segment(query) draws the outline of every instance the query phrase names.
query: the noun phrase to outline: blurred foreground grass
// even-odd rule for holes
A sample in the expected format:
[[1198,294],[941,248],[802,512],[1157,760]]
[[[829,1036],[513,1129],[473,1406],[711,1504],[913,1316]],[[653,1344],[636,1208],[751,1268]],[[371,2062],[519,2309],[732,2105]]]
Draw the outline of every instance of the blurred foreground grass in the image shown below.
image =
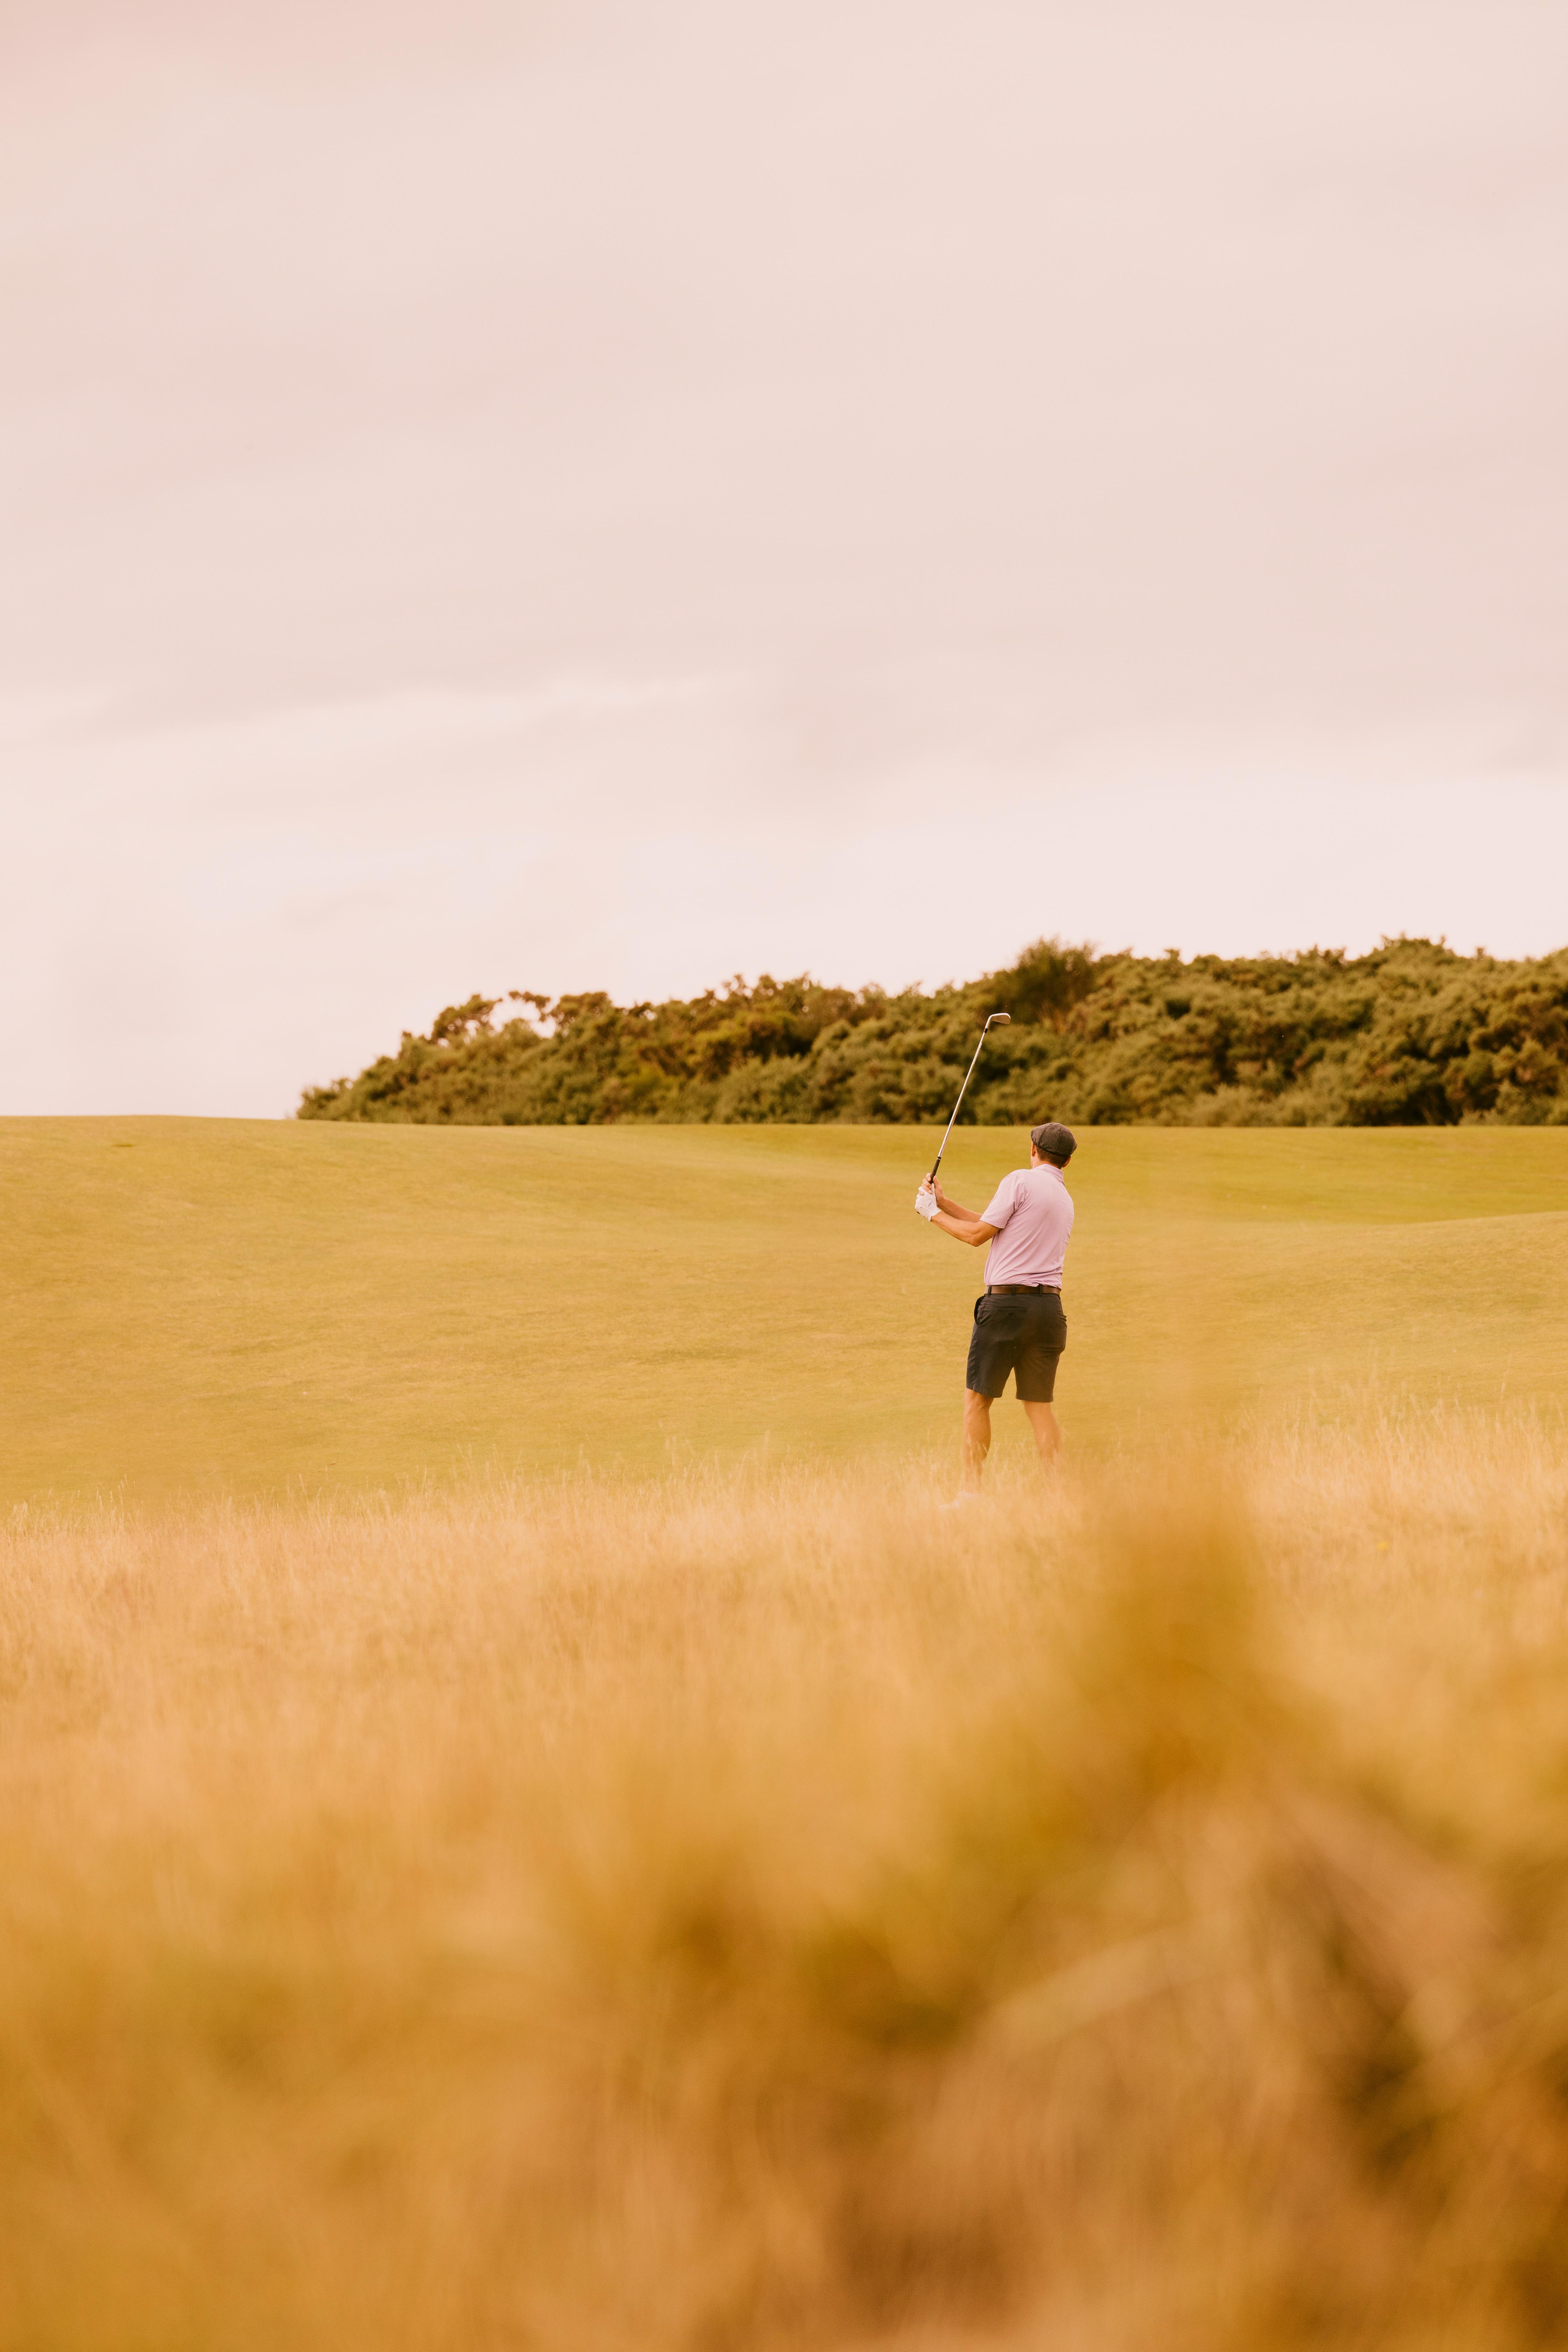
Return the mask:
[[1207,1458],[1078,1470],[1049,1494],[1005,1470],[980,1507],[941,1513],[928,1470],[706,1468],[653,1482],[574,1476],[332,1509],[209,1506],[160,1517],[15,1513],[0,1568],[0,2347],[89,2352],[727,2352],[777,2347],[1226,2352],[1312,2345],[1405,2352],[1510,2352],[1568,2339],[1568,1470],[1555,1417],[1448,1412],[1267,1436]]
[[[979,1258],[921,1226],[910,1203],[935,1138],[910,1129],[439,1129],[166,1119],[0,1120],[0,1290],[6,1303],[0,1412],[0,1496],[325,1494],[588,1462],[654,1471],[693,1457],[843,1460],[953,1439]],[[1121,1130],[1086,1131],[1069,1177],[1079,1212],[1066,1285],[1070,1339],[1058,1400],[1069,1443],[1083,1455],[1158,1442],[1179,1423],[1212,1432],[1260,1411],[1336,1419],[1368,1393],[1494,1407],[1504,1400],[1568,1401],[1568,1129]],[[956,1137],[943,1171],[957,1198],[982,1209],[1002,1171],[1027,1158],[1023,1134],[969,1129]],[[1004,1448],[1024,1442],[1011,1409],[998,1417]]]

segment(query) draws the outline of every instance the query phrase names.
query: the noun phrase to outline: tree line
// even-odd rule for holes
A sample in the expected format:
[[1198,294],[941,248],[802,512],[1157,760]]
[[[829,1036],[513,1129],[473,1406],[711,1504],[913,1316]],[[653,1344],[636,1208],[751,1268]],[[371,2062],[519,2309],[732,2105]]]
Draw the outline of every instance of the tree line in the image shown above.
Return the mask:
[[587,1124],[618,1121],[926,1123],[945,1119],[985,1012],[1006,1010],[1013,1025],[993,1032],[963,1111],[965,1123],[1022,1125],[1048,1116],[1080,1124],[1269,1125],[1568,1124],[1568,950],[1512,962],[1402,936],[1359,958],[1331,949],[1244,959],[1104,953],[1052,939],[1034,943],[1007,969],[930,991],[843,990],[810,979],[734,981],[693,999],[616,1005],[606,993],[472,995],[358,1074],[304,1092],[299,1118],[431,1123]]

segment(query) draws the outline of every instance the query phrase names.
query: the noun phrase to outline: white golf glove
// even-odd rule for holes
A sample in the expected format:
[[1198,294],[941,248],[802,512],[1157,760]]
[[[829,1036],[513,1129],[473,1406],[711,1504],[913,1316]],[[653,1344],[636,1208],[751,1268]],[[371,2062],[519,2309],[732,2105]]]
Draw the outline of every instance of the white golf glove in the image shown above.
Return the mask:
[[915,1203],[917,1213],[929,1222],[939,1213],[939,1205],[935,1191],[928,1178],[917,1191]]

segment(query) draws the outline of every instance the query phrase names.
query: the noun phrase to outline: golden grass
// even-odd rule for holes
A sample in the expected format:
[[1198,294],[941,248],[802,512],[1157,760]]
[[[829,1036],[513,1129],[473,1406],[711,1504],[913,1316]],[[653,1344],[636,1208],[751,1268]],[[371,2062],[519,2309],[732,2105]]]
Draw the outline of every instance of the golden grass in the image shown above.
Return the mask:
[[1037,2347],[1071,2352],[1317,2345],[1476,2352],[1562,2344],[1568,2328],[1568,1464],[1554,1423],[1408,1413],[1359,1431],[1253,1436],[1219,1458],[1070,1473],[1051,1494],[1006,1473],[978,1509],[942,1514],[929,1465],[885,1472],[710,1470],[653,1484],[577,1478],[290,1515],[229,1505],[163,1518],[16,1516],[0,1562],[0,2343],[10,2352],[740,2352],[746,2347]]

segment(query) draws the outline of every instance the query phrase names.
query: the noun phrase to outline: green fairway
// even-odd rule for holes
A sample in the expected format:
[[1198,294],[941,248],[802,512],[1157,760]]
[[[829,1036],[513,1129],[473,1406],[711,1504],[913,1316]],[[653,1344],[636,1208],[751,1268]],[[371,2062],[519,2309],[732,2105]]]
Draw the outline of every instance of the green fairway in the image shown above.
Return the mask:
[[[692,1452],[829,1454],[952,1438],[981,1258],[921,1225],[910,1203],[931,1139],[899,1128],[449,1129],[155,1119],[0,1120],[6,1375],[0,1489],[5,1500],[119,1492],[142,1499],[189,1490],[309,1494],[497,1467],[658,1464]],[[1138,1441],[1181,1416],[1304,1407],[1331,1417],[1369,1390],[1475,1402],[1568,1396],[1568,1129],[1230,1130],[1119,1129],[1084,1134],[1068,1178],[1079,1208],[1066,1295],[1070,1333],[1058,1401],[1068,1441],[1089,1449]],[[943,1181],[974,1210],[1027,1147],[1016,1132],[968,1129],[951,1147]]]

